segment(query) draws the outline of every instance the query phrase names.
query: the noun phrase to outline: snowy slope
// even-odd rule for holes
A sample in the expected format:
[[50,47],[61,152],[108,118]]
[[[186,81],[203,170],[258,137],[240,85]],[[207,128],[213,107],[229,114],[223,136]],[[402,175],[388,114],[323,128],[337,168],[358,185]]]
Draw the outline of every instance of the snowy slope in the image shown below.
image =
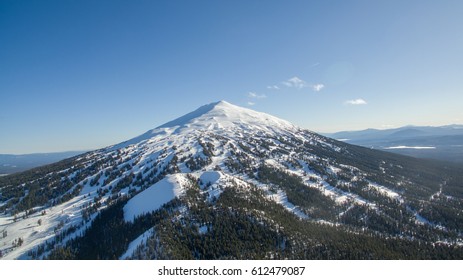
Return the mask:
[[[29,259],[26,253],[36,246],[53,240],[55,236],[61,232],[65,228],[72,228],[79,225],[83,222],[81,214],[81,206],[91,201],[92,196],[87,196],[81,195],[65,203],[39,211],[25,218],[23,213],[18,214],[16,222],[14,221],[14,217],[3,215],[0,216],[0,227],[1,231],[7,231],[7,237],[0,239],[1,244],[0,248],[4,251],[5,259]],[[12,244],[20,238],[25,241],[21,247],[16,247]],[[78,230],[67,237],[72,237],[81,232],[81,230]],[[83,229],[88,225],[86,224],[80,229]]]
[[289,122],[265,113],[258,112],[231,104],[225,101],[221,101],[205,105],[192,112],[174,120],[166,123],[141,135],[115,146],[117,149],[149,140],[159,139],[174,134],[190,134],[196,131],[227,131],[239,129],[245,131],[256,131],[270,133],[280,133],[286,130],[298,130],[298,128]]
[[139,246],[145,243],[148,238],[154,233],[153,229],[151,228],[138,237],[130,243],[127,250],[119,259],[124,260],[126,259],[130,259],[136,250],[138,246]]
[[[368,217],[380,218],[399,227],[401,222],[409,235],[415,234],[411,227],[429,227],[437,237],[445,230],[450,230],[437,221],[426,220],[423,209],[416,210],[410,202],[421,203],[422,197],[406,197],[414,187],[422,192],[421,185],[417,185],[404,175],[396,176],[403,168],[395,158],[389,161],[366,157],[347,144],[324,137],[267,114],[236,106],[224,101],[220,101],[203,106],[192,112],[125,142],[82,155],[65,167],[57,166],[55,170],[47,170],[14,186],[0,184],[0,194],[9,193],[13,189],[24,189],[20,196],[2,199],[0,203],[1,207],[16,199],[18,204],[6,208],[0,219],[0,233],[7,229],[9,236],[0,239],[0,249],[5,259],[26,258],[42,258],[47,256],[49,249],[43,252],[37,249],[46,242],[54,243],[48,247],[63,246],[70,239],[85,232],[91,225],[97,214],[117,202],[123,200],[124,221],[130,223],[137,217],[157,210],[176,197],[183,203],[182,215],[188,216],[188,206],[194,204],[186,195],[188,187],[195,190],[204,203],[212,207],[227,189],[233,189],[245,197],[259,196],[263,203],[279,207],[302,221],[313,221],[330,225],[344,224],[362,231],[371,226]],[[22,206],[20,202],[30,200],[31,188],[35,187],[33,193],[39,193],[47,186],[63,190],[49,199],[47,203],[40,202],[32,206],[38,211],[26,216],[23,208],[17,215],[22,218],[13,221],[15,207]],[[431,198],[429,203],[436,203],[443,197],[448,200],[460,200],[439,190],[442,186],[425,190],[425,196]],[[123,257],[130,257],[136,247],[144,243],[152,232],[147,228],[145,234],[135,237]],[[205,235],[212,227],[208,222],[197,223],[198,232]],[[19,238],[25,241],[22,246],[11,246]],[[258,211],[251,209],[244,209],[255,216]],[[259,213],[259,219],[267,219],[266,213]],[[372,166],[378,169],[377,174],[372,171]],[[366,165],[363,158],[370,160]]]
[[183,185],[187,184],[187,179],[181,174],[173,174],[175,175],[170,175],[135,196],[128,201],[124,208],[124,219],[127,221],[133,221],[137,216],[154,211],[161,207],[162,205],[183,194],[184,190]]

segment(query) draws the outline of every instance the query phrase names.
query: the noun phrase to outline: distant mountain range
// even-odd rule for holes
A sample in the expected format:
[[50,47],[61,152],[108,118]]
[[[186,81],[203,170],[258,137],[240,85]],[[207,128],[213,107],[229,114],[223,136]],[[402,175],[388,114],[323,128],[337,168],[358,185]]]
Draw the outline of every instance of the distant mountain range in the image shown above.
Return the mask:
[[398,128],[381,130],[375,129],[369,129],[358,131],[345,131],[333,133],[323,133],[323,135],[352,144],[359,145],[376,149],[422,158],[430,158],[463,163],[463,125],[458,125],[454,125],[438,126],[437,127],[429,126],[407,126]]
[[68,152],[44,153],[24,154],[20,155],[6,154],[0,154],[0,175],[11,174],[27,170],[36,167],[44,165],[53,163],[85,152],[83,151],[66,151]]

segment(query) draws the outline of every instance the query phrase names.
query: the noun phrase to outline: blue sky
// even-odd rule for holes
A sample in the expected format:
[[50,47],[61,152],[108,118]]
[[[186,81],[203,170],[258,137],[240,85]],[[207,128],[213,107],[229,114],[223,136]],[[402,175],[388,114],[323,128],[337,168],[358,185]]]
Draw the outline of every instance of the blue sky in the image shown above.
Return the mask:
[[0,153],[22,153],[93,149],[124,141],[208,103],[220,100],[272,114],[314,131],[327,132],[408,125],[439,125],[463,122],[463,16],[463,1],[391,1],[349,1],[345,0],[295,1],[147,1],[88,1],[82,0],[32,1],[0,0]]

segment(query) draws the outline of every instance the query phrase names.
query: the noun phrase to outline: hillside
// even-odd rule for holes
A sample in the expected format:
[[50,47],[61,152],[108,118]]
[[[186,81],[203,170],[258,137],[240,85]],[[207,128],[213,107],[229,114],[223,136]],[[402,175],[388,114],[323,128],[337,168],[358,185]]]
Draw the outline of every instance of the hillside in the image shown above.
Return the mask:
[[413,158],[347,144],[306,130],[270,115],[243,108],[222,101],[203,106],[193,112],[158,127],[128,141],[49,165],[0,178],[0,235],[2,258],[10,259],[228,259],[463,259],[462,241],[463,215],[463,169],[457,165]]

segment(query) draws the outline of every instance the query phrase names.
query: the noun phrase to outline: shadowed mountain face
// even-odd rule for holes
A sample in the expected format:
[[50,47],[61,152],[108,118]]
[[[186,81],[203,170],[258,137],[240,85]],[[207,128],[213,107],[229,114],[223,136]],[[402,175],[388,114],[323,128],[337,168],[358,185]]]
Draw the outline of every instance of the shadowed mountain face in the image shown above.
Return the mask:
[[125,142],[32,170],[0,178],[0,229],[8,232],[1,248],[3,258],[100,259],[133,258],[138,259],[374,259],[430,258],[447,259],[463,257],[461,247],[463,219],[460,214],[463,208],[463,169],[455,165],[422,160],[347,144],[300,128],[270,115],[243,108],[222,101],[204,106],[195,111]]
[[341,140],[351,144],[359,145],[406,155],[422,158],[430,158],[455,162],[458,163],[463,163],[463,125],[446,125],[448,126],[432,127],[427,126],[419,127],[408,126],[394,129],[381,130],[369,129],[361,131],[349,131],[324,134],[326,136]]

